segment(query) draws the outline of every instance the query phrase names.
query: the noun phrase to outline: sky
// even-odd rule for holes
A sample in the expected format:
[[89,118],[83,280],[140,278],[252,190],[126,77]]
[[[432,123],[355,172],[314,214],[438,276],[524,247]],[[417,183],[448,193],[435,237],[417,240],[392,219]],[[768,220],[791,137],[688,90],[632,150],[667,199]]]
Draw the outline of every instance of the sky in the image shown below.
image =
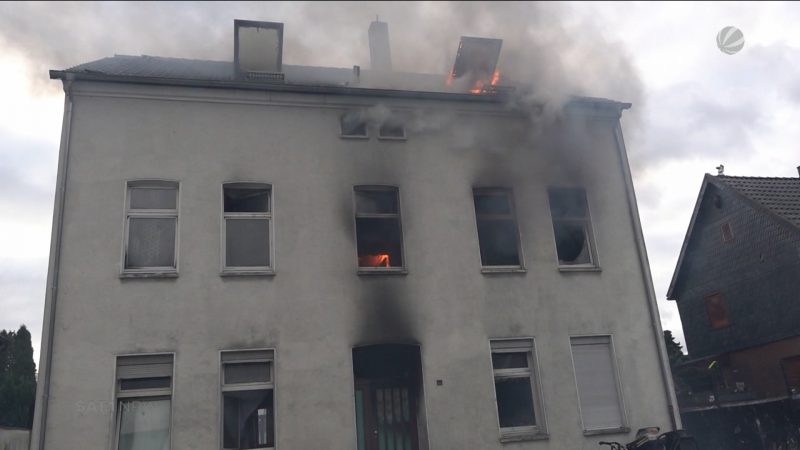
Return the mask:
[[[37,359],[42,325],[54,195],[64,95],[59,81],[49,80],[47,70],[65,68],[115,54],[150,55],[231,61],[234,18],[285,22],[284,63],[342,67],[369,66],[367,27],[376,15],[389,23],[394,66],[409,71],[445,74],[451,67],[460,34],[505,39],[499,67],[526,81],[543,97],[575,94],[605,97],[634,103],[622,120],[662,324],[684,342],[676,306],[664,299],[704,174],[724,163],[726,175],[797,177],[800,157],[800,35],[800,4],[784,3],[499,3],[390,2],[372,3],[96,2],[88,3],[1,2],[0,11],[0,329],[16,329],[24,323],[32,333]],[[727,25],[742,29],[746,45],[732,56],[719,51],[716,34]]]

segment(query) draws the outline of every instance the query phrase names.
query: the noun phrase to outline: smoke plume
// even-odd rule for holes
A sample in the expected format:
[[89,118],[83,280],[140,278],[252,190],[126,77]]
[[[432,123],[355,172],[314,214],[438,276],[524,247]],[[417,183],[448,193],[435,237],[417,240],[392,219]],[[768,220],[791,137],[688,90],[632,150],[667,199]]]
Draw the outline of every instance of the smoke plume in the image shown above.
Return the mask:
[[643,99],[641,83],[623,48],[605,38],[593,24],[575,22],[571,4],[506,2],[437,2],[415,3],[400,2],[249,3],[64,3],[53,3],[7,3],[0,6],[0,44],[5,50],[25,58],[40,87],[52,92],[60,87],[47,79],[47,69],[59,69],[115,54],[151,55],[228,61],[232,59],[233,18],[285,22],[284,61],[288,64],[342,67],[358,66],[369,67],[367,28],[376,16],[389,23],[394,70],[445,75],[452,68],[461,35],[504,39],[499,65],[502,83],[511,81],[525,85],[535,98],[548,104],[558,104],[570,95],[600,96],[638,103]]

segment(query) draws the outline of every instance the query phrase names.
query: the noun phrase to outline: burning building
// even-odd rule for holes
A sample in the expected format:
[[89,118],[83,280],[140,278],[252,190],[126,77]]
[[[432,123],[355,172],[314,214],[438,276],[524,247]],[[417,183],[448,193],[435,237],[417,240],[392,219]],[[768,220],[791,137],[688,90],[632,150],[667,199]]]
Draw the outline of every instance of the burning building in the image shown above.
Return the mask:
[[536,109],[513,101],[520,91],[504,81],[497,68],[500,40],[463,37],[451,73],[431,75],[392,71],[387,24],[370,26],[372,68],[321,68],[283,64],[283,24],[236,20],[233,62],[118,55],[50,73],[63,83],[66,96],[36,412],[32,449],[391,449],[414,450],[468,448],[593,448],[599,440],[625,439],[639,426],[675,427],[677,420],[650,275],[619,120],[628,103],[579,96],[564,104],[556,119],[538,123]]

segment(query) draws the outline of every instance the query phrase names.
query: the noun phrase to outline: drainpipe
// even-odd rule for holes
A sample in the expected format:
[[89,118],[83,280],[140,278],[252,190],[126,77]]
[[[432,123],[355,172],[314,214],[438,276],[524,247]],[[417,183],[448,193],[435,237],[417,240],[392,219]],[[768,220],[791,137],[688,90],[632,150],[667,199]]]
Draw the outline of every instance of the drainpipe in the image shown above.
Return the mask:
[[634,235],[647,297],[647,302],[653,331],[658,351],[664,389],[667,401],[668,411],[671,420],[672,430],[682,429],[681,419],[677,407],[677,400],[663,336],[655,293],[645,244],[636,199],[630,168],[619,119],[622,109],[629,109],[631,104],[621,104],[618,119],[614,130],[614,134],[619,154],[621,167],[623,172],[631,222],[634,229]]
[[51,373],[52,355],[54,338],[58,283],[66,185],[73,103],[72,86],[72,74],[66,74],[63,83],[65,95],[64,112],[60,145],[51,239],[51,244],[45,304],[36,398],[35,403],[33,427],[29,450],[44,450]]

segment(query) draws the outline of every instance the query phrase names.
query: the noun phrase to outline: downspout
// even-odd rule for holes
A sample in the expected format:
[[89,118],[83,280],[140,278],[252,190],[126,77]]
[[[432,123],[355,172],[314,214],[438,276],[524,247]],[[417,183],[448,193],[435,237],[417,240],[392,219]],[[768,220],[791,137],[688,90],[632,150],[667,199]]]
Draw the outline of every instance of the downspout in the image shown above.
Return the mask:
[[677,407],[677,400],[662,330],[655,292],[642,230],[630,168],[620,123],[622,109],[628,109],[631,104],[622,104],[619,113],[614,130],[614,134],[620,159],[629,207],[630,217],[634,230],[634,235],[647,297],[647,302],[654,336],[659,355],[659,359],[663,382],[672,429],[677,430],[682,428],[681,420]]
[[37,381],[37,394],[35,404],[33,427],[29,450],[44,450],[50,385],[58,287],[66,185],[73,103],[72,86],[72,76],[68,73],[63,80],[65,98],[56,185],[48,276],[44,312],[42,339],[40,351],[39,374]]

